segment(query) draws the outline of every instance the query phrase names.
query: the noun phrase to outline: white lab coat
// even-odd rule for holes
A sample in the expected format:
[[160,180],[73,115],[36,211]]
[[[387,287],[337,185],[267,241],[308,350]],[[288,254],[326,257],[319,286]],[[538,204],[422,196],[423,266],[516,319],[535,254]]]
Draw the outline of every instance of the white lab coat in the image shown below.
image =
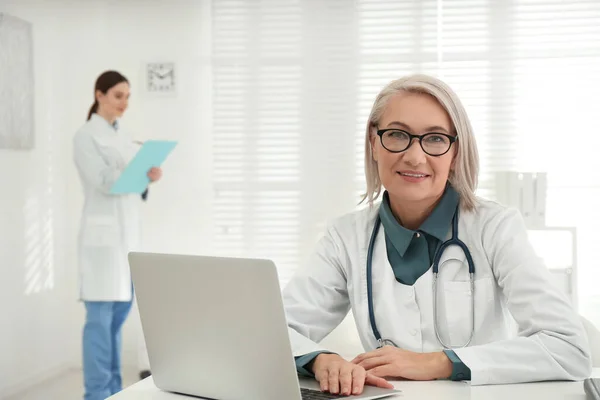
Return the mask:
[[127,256],[129,251],[138,249],[140,238],[139,206],[142,200],[140,194],[110,195],[110,188],[135,154],[139,146],[135,145],[128,136],[115,129],[103,118],[94,113],[91,118],[74,136],[74,159],[83,187],[85,199],[78,240],[78,259],[80,275],[81,299],[87,301],[128,301],[132,299],[132,285]]
[[[547,380],[582,380],[591,374],[591,358],[588,341],[582,323],[566,297],[551,281],[551,275],[530,244],[525,226],[519,213],[489,201],[481,200],[474,212],[461,211],[459,221],[459,237],[469,248],[475,264],[475,335],[469,347],[454,350],[471,372],[471,385],[510,383]],[[284,301],[293,351],[296,356],[323,349],[317,344],[340,323],[351,307],[365,352],[378,348],[369,321],[366,278],[367,249],[378,210],[377,206],[347,215],[335,221],[328,229],[305,268],[299,270],[283,291]],[[375,318],[378,330],[384,339],[391,339],[401,348],[416,352],[443,351],[433,328],[432,272],[430,268],[412,287],[397,282],[387,257],[384,229],[382,224],[374,248],[372,279],[373,285]],[[468,340],[471,324],[471,296],[467,264],[463,251],[452,245],[441,256],[438,281],[438,319],[442,339],[453,346],[462,345]],[[514,329],[515,320],[518,326],[518,335]]]

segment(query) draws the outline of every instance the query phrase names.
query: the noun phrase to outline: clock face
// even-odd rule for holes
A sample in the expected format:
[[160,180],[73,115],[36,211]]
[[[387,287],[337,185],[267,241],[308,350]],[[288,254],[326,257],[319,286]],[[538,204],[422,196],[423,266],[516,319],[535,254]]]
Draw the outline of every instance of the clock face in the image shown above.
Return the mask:
[[175,88],[175,71],[173,63],[152,63],[147,65],[147,87],[149,92],[174,92]]

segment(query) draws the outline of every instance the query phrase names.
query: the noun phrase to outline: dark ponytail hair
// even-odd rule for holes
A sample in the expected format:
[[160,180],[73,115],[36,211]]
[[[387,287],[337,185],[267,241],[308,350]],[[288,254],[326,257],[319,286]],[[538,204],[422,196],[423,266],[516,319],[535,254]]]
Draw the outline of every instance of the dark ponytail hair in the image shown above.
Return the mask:
[[94,102],[89,111],[87,119],[88,121],[92,115],[98,111],[99,104],[96,98],[96,92],[99,91],[104,94],[105,94],[113,87],[123,82],[130,83],[123,75],[116,71],[106,71],[99,76],[96,81],[94,91]]

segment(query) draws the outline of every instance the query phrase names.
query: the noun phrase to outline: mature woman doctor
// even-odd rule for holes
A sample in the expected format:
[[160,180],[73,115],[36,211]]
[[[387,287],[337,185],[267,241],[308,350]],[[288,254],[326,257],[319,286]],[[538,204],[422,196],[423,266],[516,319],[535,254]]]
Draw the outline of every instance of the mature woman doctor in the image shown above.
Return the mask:
[[[84,190],[85,200],[79,235],[79,247],[78,258],[80,271],[81,291],[80,295],[86,306],[86,320],[83,332],[83,360],[85,400],[104,399],[121,390],[120,359],[121,328],[129,312],[132,302],[132,284],[128,265],[127,254],[139,245],[140,225],[138,208],[142,200],[146,198],[147,190],[142,196],[133,194],[113,195],[109,190],[139,148],[131,139],[119,131],[117,121],[127,109],[130,92],[129,84],[126,78],[116,71],[107,71],[97,78],[94,93],[95,99],[88,115],[88,121],[76,134],[74,140],[74,158]],[[147,173],[150,181],[159,180],[162,174],[161,168],[153,168]]]
[[[375,101],[366,128],[365,154],[368,208],[337,219],[327,230],[305,268],[299,271],[284,290],[284,300],[297,368],[300,373],[314,374],[323,391],[346,394],[362,392],[364,383],[385,387],[389,385],[383,378],[421,380],[445,379],[468,380],[474,385],[550,380],[582,380],[591,373],[591,359],[586,335],[578,317],[565,296],[551,282],[551,276],[529,243],[525,226],[518,212],[474,196],[479,166],[477,149],[469,120],[459,99],[445,83],[429,76],[415,75],[393,81],[380,92]],[[347,361],[319,346],[319,342],[343,320],[351,308],[365,353]],[[511,319],[517,322],[518,332],[513,333]],[[381,204],[374,204],[381,194]]]

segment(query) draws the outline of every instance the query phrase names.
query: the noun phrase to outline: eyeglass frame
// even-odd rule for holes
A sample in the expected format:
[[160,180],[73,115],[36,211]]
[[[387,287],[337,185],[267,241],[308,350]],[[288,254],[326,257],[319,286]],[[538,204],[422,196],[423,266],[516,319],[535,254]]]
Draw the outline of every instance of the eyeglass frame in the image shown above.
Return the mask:
[[[392,153],[400,153],[405,151],[409,149],[412,145],[413,139],[418,139],[420,146],[424,153],[428,155],[433,157],[437,157],[445,155],[452,148],[452,144],[459,140],[456,136],[452,136],[448,134],[436,132],[429,132],[425,134],[421,135],[414,135],[404,130],[396,128],[387,128],[385,129],[378,129],[376,133],[380,138],[380,142],[383,148],[388,151]],[[450,144],[445,152],[438,154],[431,154],[424,149],[422,142],[423,138],[430,135],[440,135],[446,137],[450,140]],[[396,151],[388,149],[383,143],[383,134],[389,131],[398,131],[404,133],[409,137],[409,141],[407,147],[402,150]]]

